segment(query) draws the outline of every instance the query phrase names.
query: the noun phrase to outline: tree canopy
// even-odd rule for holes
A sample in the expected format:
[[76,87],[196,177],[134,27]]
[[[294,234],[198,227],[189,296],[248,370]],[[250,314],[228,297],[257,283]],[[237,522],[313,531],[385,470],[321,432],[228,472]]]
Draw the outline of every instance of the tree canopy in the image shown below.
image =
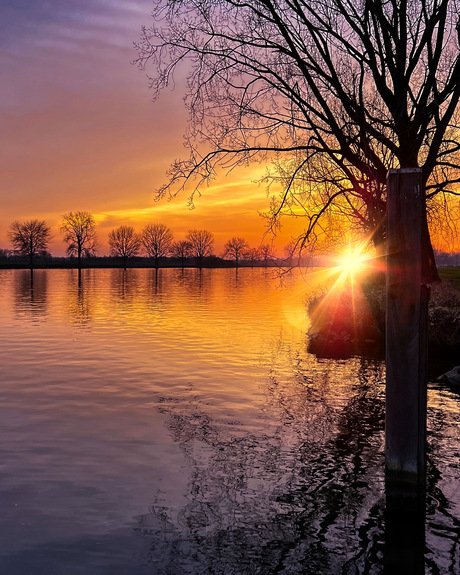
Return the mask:
[[136,256],[139,252],[141,247],[141,239],[132,226],[122,225],[110,232],[108,238],[111,255],[117,256],[123,258],[124,267],[126,268],[128,258]]
[[8,236],[15,250],[18,250],[21,254],[29,257],[31,268],[33,265],[34,256],[47,255],[49,243],[51,239],[51,228],[43,221],[34,219],[22,222],[16,220],[11,225],[8,232]]
[[193,257],[197,258],[200,268],[202,265],[203,258],[212,255],[214,243],[214,237],[212,233],[206,230],[193,229],[188,232],[186,236],[186,240],[190,247],[190,253]]
[[71,256],[77,256],[78,260],[78,266],[81,267],[81,260],[82,256],[90,256],[95,254],[97,249],[95,223],[94,217],[91,213],[84,211],[76,211],[65,214],[62,219],[61,230],[64,234],[64,240],[67,245],[67,253]]
[[141,240],[147,255],[154,258],[156,267],[158,267],[159,258],[166,256],[169,254],[173,240],[173,233],[169,227],[161,223],[156,223],[152,224],[148,224],[143,230],[141,234]]
[[[215,176],[218,165],[228,169],[255,160],[273,162],[274,170],[267,174],[267,182],[276,180],[282,183],[282,193],[272,201],[271,220],[275,227],[282,213],[305,217],[307,221],[299,246],[314,240],[325,218],[335,212],[371,234],[378,245],[385,236],[386,175],[390,168],[420,167],[426,192],[422,197],[424,214],[427,199],[434,212],[444,207],[447,194],[459,195],[459,98],[460,94],[459,11],[458,0],[307,0],[154,0],[153,25],[145,28],[139,46],[139,66],[151,66],[151,84],[155,97],[170,83],[182,62],[188,73],[186,104],[191,115],[185,138],[190,157],[172,164],[168,182],[157,194],[174,194],[196,176],[192,196],[204,181]],[[433,259],[427,227],[425,241],[427,259]]]
[[249,248],[249,244],[244,238],[238,237],[233,237],[225,243],[223,257],[229,257],[235,260],[236,267],[238,267],[240,258],[243,254],[245,250]]

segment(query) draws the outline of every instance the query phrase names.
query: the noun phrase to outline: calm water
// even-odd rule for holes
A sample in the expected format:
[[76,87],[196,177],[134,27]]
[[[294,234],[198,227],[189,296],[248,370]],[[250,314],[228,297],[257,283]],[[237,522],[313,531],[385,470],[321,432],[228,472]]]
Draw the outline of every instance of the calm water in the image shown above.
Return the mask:
[[[1,305],[0,310],[0,574],[5,575],[153,575],[340,574],[382,573],[385,539],[383,455],[384,366],[371,359],[320,360],[306,351],[307,324],[304,301],[309,286],[298,276],[282,287],[268,270],[212,270],[84,270],[80,286],[77,273],[71,270],[35,271],[32,286],[29,271],[0,270]],[[427,503],[425,573],[460,574],[460,443],[459,434],[460,392],[429,384],[429,469]]]

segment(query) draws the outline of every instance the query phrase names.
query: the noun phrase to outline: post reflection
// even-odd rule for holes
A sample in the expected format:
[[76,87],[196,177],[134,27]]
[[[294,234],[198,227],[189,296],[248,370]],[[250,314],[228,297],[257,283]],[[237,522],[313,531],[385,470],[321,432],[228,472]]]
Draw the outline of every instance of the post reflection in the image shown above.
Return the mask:
[[396,484],[392,481],[387,479],[386,484],[385,535],[384,575],[425,575],[425,543],[426,497],[425,490],[415,486],[411,487]]

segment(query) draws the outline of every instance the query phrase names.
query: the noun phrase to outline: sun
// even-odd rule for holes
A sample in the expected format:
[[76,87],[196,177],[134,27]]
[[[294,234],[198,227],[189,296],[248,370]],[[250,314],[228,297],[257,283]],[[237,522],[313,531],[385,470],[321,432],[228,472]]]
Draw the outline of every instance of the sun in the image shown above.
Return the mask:
[[363,271],[368,263],[369,258],[369,254],[363,252],[361,247],[353,250],[349,245],[348,251],[345,253],[337,257],[337,265],[340,271],[345,274],[352,276],[355,276],[359,273]]
[[355,274],[356,273],[363,268],[364,264],[364,259],[363,254],[348,253],[343,255],[338,258],[338,265],[342,270],[351,274]]

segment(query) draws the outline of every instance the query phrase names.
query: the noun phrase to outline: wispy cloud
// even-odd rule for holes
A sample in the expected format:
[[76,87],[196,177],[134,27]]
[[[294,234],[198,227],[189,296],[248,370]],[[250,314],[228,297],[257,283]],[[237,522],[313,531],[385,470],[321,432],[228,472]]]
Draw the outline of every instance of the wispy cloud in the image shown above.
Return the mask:
[[166,180],[166,172],[172,160],[185,155],[182,135],[188,118],[182,99],[181,78],[177,78],[175,90],[166,92],[152,105],[146,76],[130,63],[137,56],[132,43],[139,38],[141,26],[150,24],[151,0],[0,0],[0,127],[0,194],[2,201],[0,216],[0,248],[6,244],[6,231],[13,220],[37,217],[44,219],[56,230],[52,252],[58,254],[64,250],[58,229],[62,213],[73,210],[88,210],[97,215],[102,246],[110,229],[126,222],[140,228],[150,221],[162,220],[180,235],[192,228],[205,228],[215,232],[221,243],[233,235],[246,235],[254,245],[264,232],[264,224],[256,211],[266,209],[268,202],[263,187],[252,184],[264,170],[259,166],[221,176],[209,187],[203,187],[203,196],[196,199],[196,210],[187,207],[187,193],[182,194],[173,202],[154,202],[154,193]]

